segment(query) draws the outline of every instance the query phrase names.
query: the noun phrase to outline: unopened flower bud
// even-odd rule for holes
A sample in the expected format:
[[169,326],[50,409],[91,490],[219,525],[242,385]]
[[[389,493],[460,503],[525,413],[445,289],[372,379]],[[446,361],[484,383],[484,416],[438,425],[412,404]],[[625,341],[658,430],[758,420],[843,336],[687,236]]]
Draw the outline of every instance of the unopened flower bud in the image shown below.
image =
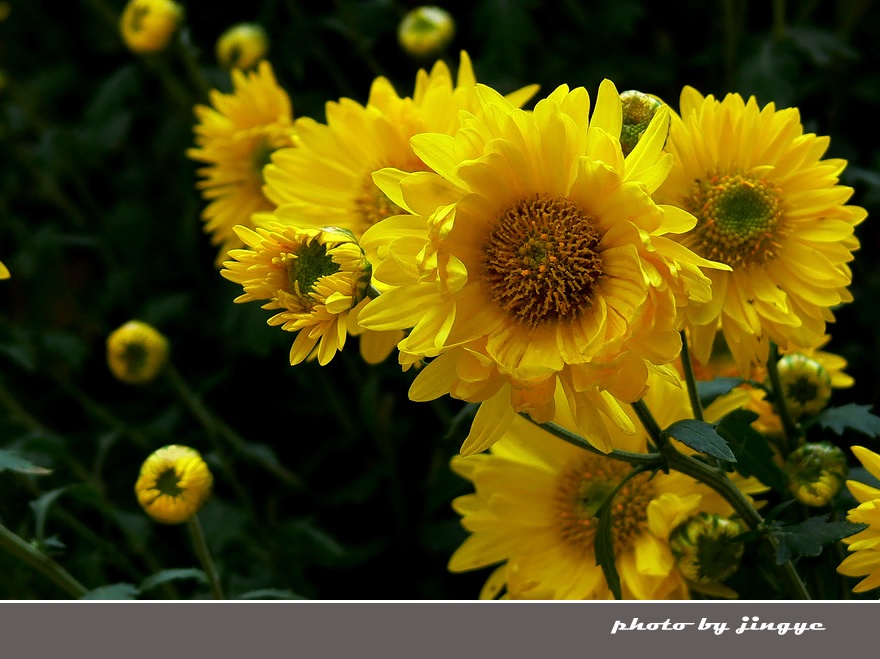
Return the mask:
[[681,572],[686,579],[699,584],[710,584],[722,582],[735,573],[739,566],[744,552],[743,543],[736,538],[744,532],[739,522],[713,513],[699,512],[675,528],[670,534],[669,545]]
[[166,363],[169,350],[167,339],[153,327],[141,321],[131,320],[115,330],[108,336],[106,344],[108,366],[115,377],[121,381],[130,384],[142,384],[152,381],[162,370]]
[[254,67],[266,56],[269,44],[267,33],[261,25],[253,23],[239,23],[226,30],[219,38],[216,45],[216,54],[217,60],[221,67],[228,69],[249,69]]
[[398,36],[399,42],[405,51],[412,56],[420,58],[430,57],[439,53],[451,42],[455,33],[455,23],[450,13],[444,9],[434,6],[421,6],[413,9],[405,15],[398,27]]
[[182,22],[184,17],[183,7],[171,0],[129,0],[121,15],[120,22],[120,32],[127,46],[132,52],[140,54],[159,52],[164,49]]
[[826,506],[843,486],[848,472],[845,454],[840,448],[827,441],[804,443],[788,456],[784,465],[784,472],[788,480],[790,491],[797,500],[808,506]]
[[198,451],[187,446],[171,445],[160,448],[150,455],[143,464],[135,487],[135,491],[138,501],[147,514],[158,522],[166,524],[177,524],[189,520],[202,506],[210,496],[213,484],[213,477],[207,465]]
[[628,155],[636,145],[653,118],[662,103],[655,98],[635,90],[630,90],[620,93],[623,115],[623,123],[621,131],[620,141],[624,156]]
[[831,397],[832,387],[830,375],[822,364],[800,353],[783,356],[778,363],[778,371],[783,395],[790,415],[796,419],[806,415],[817,414],[826,406]]

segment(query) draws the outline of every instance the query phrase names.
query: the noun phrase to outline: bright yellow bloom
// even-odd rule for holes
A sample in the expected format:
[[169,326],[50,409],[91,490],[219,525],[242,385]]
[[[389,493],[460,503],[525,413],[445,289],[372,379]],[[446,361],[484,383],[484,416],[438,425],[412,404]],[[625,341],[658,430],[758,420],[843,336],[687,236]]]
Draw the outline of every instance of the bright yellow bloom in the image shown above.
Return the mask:
[[132,52],[140,54],[151,53],[163,50],[184,19],[184,11],[182,6],[170,0],[129,0],[120,17],[120,32],[126,45]]
[[[843,540],[851,553],[838,565],[837,572],[852,577],[866,577],[853,588],[853,592],[863,592],[880,587],[880,489],[849,479],[845,484],[860,505],[848,512],[847,520],[853,523],[869,525],[865,529]],[[852,450],[857,459],[874,478],[880,478],[880,455],[860,446],[853,446]]]
[[433,360],[418,375],[409,394],[416,401],[447,395],[482,404],[461,452],[477,452],[491,446],[519,411],[545,422],[554,416],[554,392],[561,385],[583,436],[606,452],[613,447],[599,420],[600,412],[634,432],[621,403],[633,403],[644,394],[649,371],[674,361],[681,348],[678,311],[689,299],[710,300],[709,281],[699,267],[715,267],[669,237],[693,228],[696,218],[677,208],[656,205],[650,195],[665,177],[671,161],[663,149],[669,115],[662,109],[628,157],[621,153],[622,101],[612,82],[603,82],[591,117],[587,90],[561,86],[529,112],[518,109],[488,87],[478,86],[479,108],[455,135],[417,135],[412,141],[418,155],[434,172],[380,171],[374,178],[393,203],[409,212],[379,223],[365,233],[362,244],[374,266],[374,278],[388,288],[360,314],[360,325],[377,330],[413,328],[398,347],[402,353]]
[[199,122],[194,126],[196,148],[187,149],[187,157],[207,165],[197,170],[201,179],[196,185],[208,203],[202,213],[205,231],[211,234],[211,243],[220,246],[216,262],[218,267],[226,257],[227,251],[242,244],[233,230],[236,225],[253,227],[252,214],[275,207],[263,194],[263,169],[277,149],[292,145],[292,107],[288,94],[277,84],[270,62],[262,60],[255,71],[246,72],[236,69],[231,72],[233,93],[227,94],[214,89],[211,93],[211,106],[197,105],[194,110]]
[[121,381],[130,384],[145,384],[155,379],[166,365],[169,349],[168,341],[164,336],[149,324],[136,320],[130,320],[115,330],[107,337],[106,346],[107,363],[114,376]]
[[11,275],[7,267],[1,262],[0,263],[0,280],[5,279],[7,279],[11,277]]
[[[444,61],[438,61],[428,73],[422,69],[417,73],[413,97],[400,97],[386,78],[380,76],[372,84],[366,106],[346,98],[326,104],[326,124],[301,116],[295,123],[296,147],[278,151],[265,171],[267,196],[278,206],[274,213],[261,215],[257,219],[305,227],[337,226],[351,230],[358,238],[372,225],[401,211],[373,182],[373,172],[385,167],[395,167],[404,171],[422,171],[427,168],[410,147],[411,136],[425,132],[450,134],[458,128],[461,110],[474,111],[476,81],[469,57],[463,51],[456,81]],[[402,337],[400,330],[377,332],[360,330],[361,354],[368,363],[376,363],[385,359]],[[511,95],[514,103],[523,103],[535,92],[535,87],[527,87]]]
[[455,23],[450,13],[442,8],[434,6],[419,6],[410,10],[401,21],[398,27],[398,40],[403,49],[410,55],[421,58],[437,55],[451,42],[455,34]]
[[253,23],[239,23],[226,30],[219,38],[216,44],[216,57],[219,64],[224,68],[250,69],[255,66],[266,56],[269,44],[267,33],[261,25]]
[[697,227],[683,236],[682,243],[706,258],[727,263],[733,271],[712,271],[712,301],[689,305],[687,311],[696,358],[707,362],[719,326],[741,373],[748,374],[753,365],[765,365],[771,340],[786,351],[815,347],[826,333],[826,323],[835,320],[830,308],[853,299],[847,288],[852,277],[848,264],[859,245],[853,230],[867,215],[863,208],[845,205],[854,190],[837,183],[847,161],[821,158],[829,146],[829,138],[804,133],[797,108],[779,110],[771,103],[760,109],[755,99],[729,94],[719,101],[686,86],[681,95],[679,116],[673,117],[667,147],[676,160],[671,173],[656,194],[658,200],[683,207],[698,217]]
[[[487,580],[481,598],[544,599],[607,599],[612,596],[595,555],[596,513],[606,497],[631,469],[630,465],[571,445],[519,416],[507,432],[487,453],[453,457],[452,469],[474,484],[475,492],[454,499],[453,506],[470,535],[451,557],[448,568],[455,573],[501,564]],[[689,583],[678,568],[669,544],[670,532],[701,510],[729,517],[733,509],[713,490],[678,472],[637,475],[627,482],[614,498],[612,534],[616,565],[625,599],[680,599],[689,597]],[[645,400],[662,427],[691,415],[687,393],[682,387],[659,379],[651,387]],[[628,451],[645,452],[648,438],[642,429],[630,436],[608,423],[615,446]],[[553,421],[571,430],[575,420],[562,413]],[[754,479],[742,482],[743,491],[757,490]]]
[[161,448],[150,455],[143,464],[135,487],[135,491],[138,501],[147,514],[155,520],[165,524],[178,524],[186,521],[196,514],[212,493],[213,476],[198,451],[189,447],[178,445],[170,445]]
[[357,311],[367,302],[366,291],[370,277],[370,267],[351,232],[334,228],[318,229],[303,229],[277,224],[251,229],[236,226],[236,232],[248,248],[229,251],[229,256],[235,260],[225,262],[221,276],[243,286],[245,293],[234,299],[236,303],[268,299],[262,308],[280,311],[268,320],[268,324],[298,334],[290,350],[290,364],[294,365],[315,356],[321,365],[326,365],[345,344],[349,328],[353,327]]

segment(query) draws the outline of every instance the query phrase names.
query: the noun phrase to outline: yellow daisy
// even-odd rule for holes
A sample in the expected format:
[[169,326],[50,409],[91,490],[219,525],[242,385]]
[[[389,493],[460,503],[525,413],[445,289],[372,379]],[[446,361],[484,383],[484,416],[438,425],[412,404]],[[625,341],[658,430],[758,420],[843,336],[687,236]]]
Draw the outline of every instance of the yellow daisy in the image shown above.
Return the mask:
[[213,485],[213,476],[198,451],[187,446],[170,445],[161,448],[151,454],[142,465],[135,487],[135,491],[138,501],[147,514],[156,521],[167,524],[178,524],[186,521],[196,514],[210,496]]
[[[613,597],[595,555],[596,513],[607,496],[632,468],[628,464],[570,445],[519,416],[501,440],[494,444],[489,453],[453,457],[452,468],[475,485],[475,492],[454,499],[453,507],[462,517],[461,523],[470,534],[452,556],[448,568],[455,573],[502,564],[486,581],[481,598],[494,598],[500,595],[514,599],[607,599]],[[670,534],[701,511],[728,517],[733,511],[715,491],[678,472],[635,475],[617,492],[613,504],[613,546],[624,599],[680,599],[689,597],[689,582],[681,571],[669,543]],[[662,426],[691,415],[687,395],[681,387],[661,380],[649,390],[646,400]],[[626,451],[645,452],[647,439],[643,430],[630,436],[610,425],[615,445]],[[554,420],[561,425],[572,429],[574,420],[564,414]],[[743,481],[743,490],[754,490],[754,480]]]
[[[854,577],[866,577],[853,588],[853,592],[863,592],[880,587],[880,489],[854,480],[848,480],[846,486],[861,505],[849,511],[847,517],[848,521],[858,524],[868,524],[867,528],[842,540],[851,552],[838,566],[837,571],[842,574]],[[860,446],[853,446],[852,451],[867,471],[876,478],[880,478],[880,455]]]
[[482,404],[462,452],[479,452],[496,440],[517,412],[526,412],[540,422],[554,417],[554,392],[561,383],[582,434],[604,451],[612,448],[597,410],[633,431],[619,401],[631,403],[643,396],[650,368],[671,363],[681,350],[678,309],[691,299],[710,300],[709,281],[699,267],[715,267],[668,236],[690,230],[697,220],[679,208],[656,205],[650,196],[666,175],[671,160],[662,152],[669,115],[662,109],[630,154],[624,159],[619,139],[622,125],[621,99],[612,82],[603,82],[591,117],[587,90],[560,86],[530,112],[518,109],[489,87],[478,86],[479,108],[455,135],[423,134],[412,139],[417,154],[433,172],[380,171],[374,178],[392,202],[409,213],[387,219],[366,232],[361,243],[374,266],[374,278],[388,288],[361,313],[360,325],[377,330],[413,328],[398,347],[402,353],[433,359],[416,378],[410,396],[421,401],[447,394]]
[[822,158],[829,145],[829,138],[804,133],[797,108],[777,110],[772,102],[760,109],[753,96],[746,101],[738,94],[728,94],[721,101],[685,86],[680,99],[680,116],[672,117],[667,150],[675,157],[673,169],[657,192],[656,199],[685,208],[699,218],[696,227],[682,237],[682,243],[704,257],[730,265],[731,271],[711,271],[713,300],[690,305],[687,312],[697,359],[708,361],[713,339],[719,326],[741,373],[747,374],[753,364],[765,365],[771,340],[785,350],[815,347],[826,333],[826,323],[834,320],[831,308],[852,299],[847,287],[851,280],[849,264],[859,244],[853,230],[866,216],[865,209],[845,204],[854,190],[837,183],[847,161]]
[[221,276],[243,286],[244,293],[233,300],[238,303],[259,300],[268,300],[261,308],[279,311],[268,320],[268,324],[297,334],[290,351],[290,364],[295,365],[309,358],[316,358],[321,365],[326,365],[345,344],[349,329],[359,308],[368,301],[365,295],[370,278],[370,267],[351,232],[334,228],[304,229],[283,225],[269,225],[253,230],[240,226],[234,229],[247,248],[230,250],[231,261],[225,261]]
[[205,231],[211,234],[211,243],[220,246],[216,261],[219,266],[226,257],[227,250],[242,244],[233,230],[236,225],[253,226],[252,215],[257,212],[270,210],[275,206],[263,193],[263,169],[276,149],[292,145],[292,108],[288,94],[278,85],[270,63],[263,59],[255,71],[246,72],[236,69],[231,72],[233,91],[228,94],[213,89],[211,93],[211,106],[197,105],[195,111],[198,122],[194,127],[196,147],[185,152],[190,159],[207,164],[198,170],[201,180],[196,184],[207,204],[202,213]]

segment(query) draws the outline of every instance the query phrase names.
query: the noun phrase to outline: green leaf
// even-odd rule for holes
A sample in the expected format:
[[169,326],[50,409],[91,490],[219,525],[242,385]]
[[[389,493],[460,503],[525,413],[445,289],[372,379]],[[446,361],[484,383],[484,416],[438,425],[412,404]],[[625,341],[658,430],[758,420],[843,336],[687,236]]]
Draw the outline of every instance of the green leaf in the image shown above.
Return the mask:
[[736,462],[736,458],[724,438],[718,433],[713,425],[705,422],[693,419],[683,419],[672,424],[662,432],[664,436],[673,438],[701,453],[730,462]]
[[46,475],[51,473],[51,470],[35,465],[15,452],[7,449],[0,449],[0,472],[7,470],[15,472],[36,475]]
[[777,564],[782,564],[791,559],[806,556],[814,557],[820,555],[824,547],[860,531],[868,526],[863,524],[856,524],[846,521],[832,522],[828,521],[828,515],[820,515],[796,524],[784,526],[774,526],[770,534],[778,540],[778,546],[776,556]]
[[293,592],[288,590],[270,589],[260,589],[246,592],[235,597],[235,599],[244,600],[260,600],[269,599],[292,600],[301,600],[306,598]]
[[126,583],[118,583],[100,587],[92,590],[83,595],[80,599],[85,600],[131,600],[136,599],[139,594],[139,589],[132,584]]
[[847,428],[872,437],[880,436],[880,418],[871,412],[871,405],[860,405],[851,403],[843,406],[828,408],[817,416],[815,422],[824,428],[829,429],[841,436]]
[[702,404],[705,408],[709,405],[717,398],[732,391],[733,389],[744,382],[744,378],[734,377],[719,377],[709,381],[698,381],[696,384],[699,397]]
[[67,490],[68,486],[64,486],[47,492],[29,504],[35,514],[35,534],[37,539],[43,540],[45,532],[45,524],[48,514],[49,509],[58,497]]
[[175,580],[190,579],[194,579],[203,584],[209,584],[207,576],[203,570],[194,568],[183,568],[181,569],[168,569],[158,572],[143,580],[139,587],[140,592],[144,592],[150,590],[164,583]]
[[761,433],[753,428],[751,424],[760,416],[752,411],[739,409],[727,414],[716,426],[716,431],[728,444],[736,459],[738,472],[745,477],[754,476],[764,484],[779,492],[785,492],[786,488],[785,477],[781,469],[774,461],[774,453],[767,438]]

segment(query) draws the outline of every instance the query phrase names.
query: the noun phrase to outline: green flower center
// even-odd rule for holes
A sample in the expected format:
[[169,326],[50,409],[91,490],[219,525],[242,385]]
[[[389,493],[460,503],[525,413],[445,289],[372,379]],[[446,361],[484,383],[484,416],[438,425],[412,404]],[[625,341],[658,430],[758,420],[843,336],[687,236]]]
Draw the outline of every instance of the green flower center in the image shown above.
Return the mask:
[[[554,500],[555,506],[555,517],[563,543],[580,557],[594,560],[594,543],[598,520],[596,514],[609,496],[630,470],[626,464],[599,456],[587,456],[579,464],[563,472],[560,476]],[[647,508],[654,495],[655,491],[648,474],[638,474],[627,481],[615,496],[610,511],[612,515],[612,534],[615,553],[619,554],[631,548],[633,540],[644,530],[647,520]]]
[[771,187],[765,180],[734,174],[717,176],[697,182],[686,202],[687,209],[698,218],[698,223],[691,233],[692,246],[703,257],[724,263],[732,267],[742,265],[760,265],[775,258],[780,248],[781,229],[780,225],[781,209],[778,191]]
[[323,277],[332,275],[339,271],[340,267],[327,252],[327,245],[314,241],[303,245],[295,254],[288,255],[287,262],[288,291],[306,302],[312,301],[308,293],[313,291],[315,284]]
[[180,479],[176,471],[173,467],[169,467],[159,475],[156,480],[155,489],[159,490],[162,494],[175,498],[179,496],[183,493],[183,489],[179,488]]
[[519,202],[502,213],[483,246],[482,275],[492,299],[520,323],[533,327],[546,323],[573,320],[591,306],[595,288],[604,273],[599,248],[601,237],[595,228],[594,219],[567,199],[536,197]]

